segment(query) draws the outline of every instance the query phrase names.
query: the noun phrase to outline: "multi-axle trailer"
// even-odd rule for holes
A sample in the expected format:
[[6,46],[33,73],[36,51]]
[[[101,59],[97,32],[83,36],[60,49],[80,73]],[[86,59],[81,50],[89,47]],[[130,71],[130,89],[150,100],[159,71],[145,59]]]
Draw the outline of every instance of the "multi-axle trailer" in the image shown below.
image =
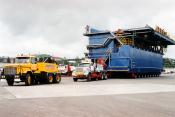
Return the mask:
[[87,31],[84,35],[89,37],[89,44],[86,48],[90,51],[85,55],[93,61],[100,58],[104,60],[106,64],[106,69],[109,76],[109,77],[114,76],[126,75],[132,77],[144,77],[159,76],[163,70],[163,55],[168,45],[175,45],[175,41],[170,38],[165,31],[158,27],[156,27],[155,31],[154,29],[148,26],[142,28],[124,29],[117,29],[119,30],[113,32],[109,31],[102,31],[87,27]]

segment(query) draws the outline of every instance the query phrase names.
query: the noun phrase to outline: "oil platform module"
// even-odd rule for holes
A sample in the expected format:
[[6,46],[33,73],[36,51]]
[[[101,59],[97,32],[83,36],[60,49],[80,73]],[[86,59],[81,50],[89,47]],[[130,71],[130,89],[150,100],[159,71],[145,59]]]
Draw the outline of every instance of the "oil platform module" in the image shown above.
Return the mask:
[[159,76],[163,70],[163,54],[164,54],[166,50],[168,45],[175,45],[175,41],[168,36],[167,32],[166,32],[158,26],[154,29],[149,26],[146,26],[141,28],[123,29],[119,29],[116,31],[110,32],[112,31],[104,30],[104,31],[91,28],[88,25],[86,28],[86,32],[84,35],[89,37],[89,45],[87,45],[88,53],[85,53],[86,57],[94,61],[98,59],[103,59],[105,62],[106,66],[106,70],[108,74],[109,77],[124,75],[128,75],[133,78],[140,77],[150,77]]

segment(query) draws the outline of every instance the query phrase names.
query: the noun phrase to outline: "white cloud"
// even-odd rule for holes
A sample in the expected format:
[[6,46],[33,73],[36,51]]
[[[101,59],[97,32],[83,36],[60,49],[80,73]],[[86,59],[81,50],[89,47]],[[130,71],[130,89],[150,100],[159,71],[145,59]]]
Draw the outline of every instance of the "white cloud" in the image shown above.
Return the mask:
[[[97,0],[93,1],[89,0],[47,0],[5,0],[0,0],[0,56],[4,55],[9,56],[14,56],[20,53],[47,53],[63,57],[64,56],[68,57],[83,56],[86,50],[86,46],[88,42],[87,38],[83,36],[84,28],[87,24],[93,26],[104,29],[108,29],[115,30],[119,28],[130,28],[144,26],[149,23],[152,26],[159,25],[168,30],[170,34],[174,34],[174,28],[175,14],[172,12],[175,11],[175,1],[169,0],[141,0],[125,0],[121,1],[107,0]],[[173,51],[175,47],[169,47],[166,56],[175,58]]]

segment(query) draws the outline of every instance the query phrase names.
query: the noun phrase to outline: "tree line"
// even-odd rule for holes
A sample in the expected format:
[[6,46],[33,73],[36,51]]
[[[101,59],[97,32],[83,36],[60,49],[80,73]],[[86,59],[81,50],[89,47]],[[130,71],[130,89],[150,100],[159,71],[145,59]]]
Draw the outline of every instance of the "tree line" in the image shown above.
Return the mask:
[[163,66],[167,68],[175,68],[175,59],[168,58],[164,58],[163,61]]
[[[77,57],[73,59],[69,59],[65,57],[60,60],[56,62],[58,63],[56,64],[61,64],[65,65],[70,64],[76,66],[77,66],[81,63],[81,59],[82,60],[85,58],[81,58]],[[167,68],[175,68],[175,59],[167,58],[163,58],[163,66]],[[3,58],[5,57],[0,57],[0,62],[10,63],[11,61],[9,57]],[[74,61],[74,63],[69,62],[71,61]]]

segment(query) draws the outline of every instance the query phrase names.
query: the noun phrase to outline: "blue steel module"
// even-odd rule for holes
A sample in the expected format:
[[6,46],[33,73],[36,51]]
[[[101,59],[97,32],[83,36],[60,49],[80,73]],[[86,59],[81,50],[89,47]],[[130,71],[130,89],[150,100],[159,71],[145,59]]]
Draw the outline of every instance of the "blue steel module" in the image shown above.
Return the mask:
[[91,28],[88,25],[86,28],[86,32],[84,35],[89,37],[89,44],[86,48],[90,51],[84,55],[94,61],[98,59],[103,59],[105,62],[106,66],[106,70],[108,74],[109,77],[114,77],[124,75],[135,78],[138,77],[148,77],[159,76],[163,70],[163,55],[168,45],[175,45],[175,41],[170,38],[165,31],[157,26],[155,30],[152,28],[148,26],[141,28],[123,29],[119,29],[116,31],[110,32],[112,31],[104,30],[104,31]]

